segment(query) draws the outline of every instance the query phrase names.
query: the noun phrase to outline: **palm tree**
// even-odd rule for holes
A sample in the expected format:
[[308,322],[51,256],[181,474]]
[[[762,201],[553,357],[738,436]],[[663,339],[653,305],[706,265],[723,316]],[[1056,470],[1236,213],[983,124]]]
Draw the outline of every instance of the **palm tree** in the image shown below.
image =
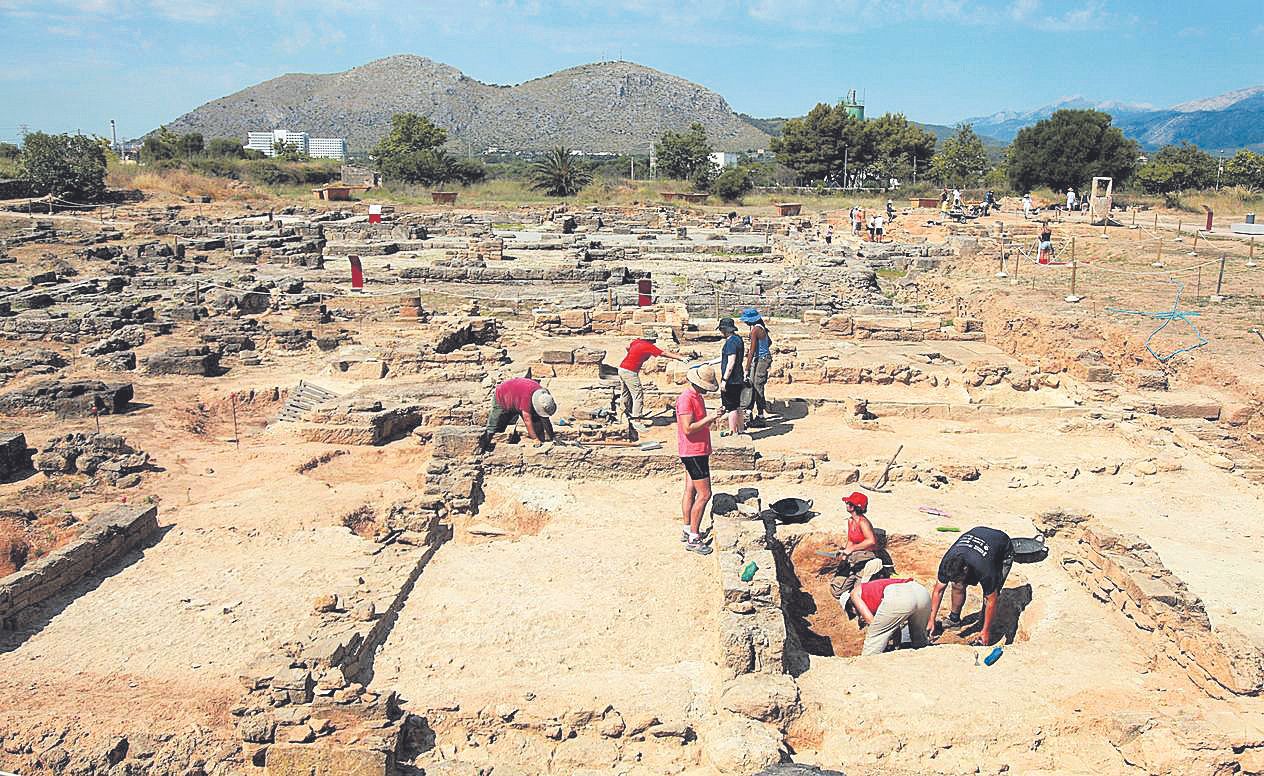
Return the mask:
[[576,194],[592,180],[592,172],[574,158],[571,151],[564,146],[559,146],[549,151],[544,159],[532,165],[531,171],[533,182],[532,188],[545,191],[549,196],[570,196]]

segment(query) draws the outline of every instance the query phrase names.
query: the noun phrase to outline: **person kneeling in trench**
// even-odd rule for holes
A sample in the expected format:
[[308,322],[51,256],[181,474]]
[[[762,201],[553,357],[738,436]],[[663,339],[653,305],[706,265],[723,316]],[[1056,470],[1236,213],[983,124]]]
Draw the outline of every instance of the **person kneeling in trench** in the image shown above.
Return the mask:
[[945,588],[952,584],[952,601],[947,623],[952,626],[960,625],[968,586],[974,584],[981,585],[984,601],[979,642],[982,646],[989,646],[997,640],[993,638],[993,623],[1000,591],[1012,566],[1014,555],[1010,537],[1002,531],[982,526],[977,526],[962,534],[946,552],[941,561],[931,600],[931,617],[927,627],[929,636],[934,639],[938,626],[936,618]]
[[556,413],[557,405],[550,392],[539,383],[528,378],[513,378],[499,384],[493,394],[487,429],[488,435],[503,432],[520,417],[523,421],[527,436],[538,444],[554,441],[554,430],[549,417]]
[[927,627],[931,606],[930,596],[922,585],[910,579],[884,579],[857,584],[851,593],[851,601],[863,623],[868,626],[868,632],[861,652],[862,656],[883,654],[894,637],[897,641],[902,628],[907,624],[913,648],[922,648],[928,644]]
[[874,527],[866,515],[868,504],[868,496],[859,492],[854,492],[843,499],[848,515],[847,542],[841,554],[842,562],[835,577],[831,582],[831,591],[850,618],[854,613],[848,606],[848,598],[857,582],[867,582],[883,569],[884,561],[878,554],[879,544]]

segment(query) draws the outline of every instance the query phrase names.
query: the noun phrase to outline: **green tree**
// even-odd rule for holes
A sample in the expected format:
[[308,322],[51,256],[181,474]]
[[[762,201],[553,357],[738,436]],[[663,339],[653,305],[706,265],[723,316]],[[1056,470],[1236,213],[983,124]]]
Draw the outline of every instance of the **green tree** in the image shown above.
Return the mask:
[[220,158],[245,158],[245,149],[241,143],[234,138],[212,138],[207,145],[205,151],[208,156]]
[[1164,146],[1136,171],[1136,179],[1145,192],[1155,194],[1194,189],[1208,189],[1215,181],[1218,161],[1208,153],[1185,141],[1179,145]]
[[712,183],[711,188],[713,192],[726,202],[736,202],[752,190],[754,186],[750,169],[744,166],[736,166],[727,168],[720,172]]
[[930,177],[944,185],[963,186],[977,186],[982,182],[991,166],[983,143],[970,124],[960,124],[955,133],[944,141],[939,151],[932,160],[930,168]]
[[447,131],[435,125],[426,117],[413,113],[405,113],[392,115],[390,132],[375,146],[370,155],[387,180],[428,185],[460,179],[461,170],[453,159],[439,147],[447,140]]
[[1039,186],[1047,186],[1057,191],[1070,187],[1086,188],[1094,176],[1113,177],[1117,186],[1135,171],[1140,150],[1136,142],[1124,137],[1120,129],[1111,125],[1111,115],[1093,110],[1058,110],[1049,118],[1019,131],[1007,152],[1007,163],[1010,182],[1015,191],[1026,191]]
[[787,120],[783,127],[781,136],[772,139],[770,146],[779,162],[809,181],[836,180],[843,183],[844,170],[865,169],[877,159],[877,152],[872,135],[867,131],[865,122],[850,115],[841,103],[832,107],[821,102],[803,117]]
[[1264,155],[1244,149],[1239,151],[1232,157],[1224,161],[1222,182],[1229,185],[1241,186],[1256,192],[1264,189]]
[[543,159],[533,164],[531,168],[532,188],[543,191],[550,196],[571,196],[576,194],[592,181],[592,175],[588,167],[575,158],[571,151],[564,146],[558,146],[547,153]]
[[874,149],[875,157],[868,170],[885,183],[892,178],[906,181],[911,178],[915,161],[923,171],[934,154],[937,139],[933,134],[908,121],[904,115],[888,113],[866,123],[865,130],[871,140]]
[[297,143],[290,143],[280,140],[276,140],[273,145],[273,158],[281,161],[290,162],[296,162],[305,161],[310,158],[306,153],[302,152]]
[[5,142],[0,142],[0,159],[16,159],[20,154],[20,147],[14,144]]
[[38,195],[50,194],[78,202],[94,202],[103,198],[106,192],[105,179],[107,165],[104,150],[96,138],[79,135],[52,135],[36,131],[25,136],[19,167],[20,176],[29,181],[32,189]]
[[201,133],[180,134],[162,126],[157,130],[146,137],[142,145],[141,160],[148,162],[181,159],[189,159],[204,152],[204,139]]
[[654,149],[657,169],[660,175],[669,178],[693,181],[700,188],[705,188],[714,177],[713,165],[709,156],[714,151],[707,137],[705,127],[695,121],[686,132],[667,131],[661,136]]

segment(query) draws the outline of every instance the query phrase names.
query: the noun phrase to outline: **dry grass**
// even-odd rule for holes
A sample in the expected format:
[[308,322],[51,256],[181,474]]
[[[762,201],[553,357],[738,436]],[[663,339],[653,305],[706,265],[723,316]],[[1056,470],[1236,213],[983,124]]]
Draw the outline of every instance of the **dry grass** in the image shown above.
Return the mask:
[[180,197],[199,197],[208,196],[217,201],[226,200],[255,200],[268,197],[267,193],[246,183],[226,178],[212,177],[180,169],[167,169],[163,170],[120,164],[111,167],[107,175],[107,184],[113,188],[139,189],[149,194],[164,193]]
[[365,538],[371,538],[377,533],[379,526],[375,509],[369,505],[365,504],[342,516],[340,523],[358,536]]

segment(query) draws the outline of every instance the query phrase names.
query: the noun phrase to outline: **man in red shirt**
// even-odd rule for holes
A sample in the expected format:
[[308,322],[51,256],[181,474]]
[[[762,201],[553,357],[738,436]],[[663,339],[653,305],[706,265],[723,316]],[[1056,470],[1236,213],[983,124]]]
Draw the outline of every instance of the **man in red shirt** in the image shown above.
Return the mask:
[[881,654],[885,652],[891,639],[907,624],[913,648],[925,647],[928,641],[926,626],[930,616],[930,595],[922,585],[908,578],[876,580],[859,584],[854,587],[851,594],[851,600],[862,621],[868,625],[868,632],[861,652],[862,656]]
[[639,373],[644,364],[650,357],[659,356],[683,362],[687,358],[682,354],[663,350],[656,346],[657,334],[651,331],[646,333],[642,338],[635,339],[628,345],[627,354],[617,369],[621,384],[621,399],[627,419],[632,421],[643,417],[644,390],[640,380]]
[[549,391],[536,381],[526,378],[513,378],[500,383],[493,393],[487,428],[489,434],[503,432],[521,416],[527,436],[538,443],[553,441],[555,434],[549,417],[556,412],[557,406]]

